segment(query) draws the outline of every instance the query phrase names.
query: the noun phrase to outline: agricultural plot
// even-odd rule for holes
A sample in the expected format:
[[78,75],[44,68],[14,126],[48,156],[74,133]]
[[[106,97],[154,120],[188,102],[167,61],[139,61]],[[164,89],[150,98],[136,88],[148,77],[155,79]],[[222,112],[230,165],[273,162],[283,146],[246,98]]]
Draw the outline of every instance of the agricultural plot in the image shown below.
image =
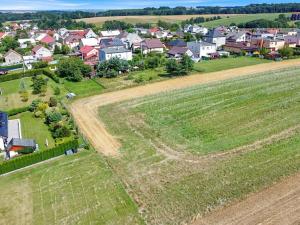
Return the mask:
[[150,224],[179,224],[190,221],[198,215],[204,215],[216,207],[227,204],[233,200],[244,198],[248,193],[260,190],[272,184],[285,176],[293,174],[300,170],[300,157],[299,153],[300,143],[299,135],[300,131],[300,68],[295,68],[280,71],[248,76],[226,81],[208,84],[101,107],[98,112],[111,133],[121,141],[122,145],[120,150],[122,157],[109,159],[113,168],[128,186],[128,190],[138,204],[145,220]]
[[13,225],[20,224],[24,225],[29,224],[99,224],[109,225],[126,224],[130,225],[135,224],[144,224],[137,211],[137,207],[127,194],[117,177],[113,175],[109,167],[100,156],[92,152],[82,152],[72,156],[63,156],[58,159],[12,174],[0,177],[1,198],[0,213],[0,224]]
[[76,20],[78,21],[83,21],[87,23],[92,23],[98,25],[102,25],[105,21],[116,20],[123,21],[125,22],[134,24],[139,23],[147,23],[156,24],[159,20],[163,20],[163,21],[176,23],[192,18],[199,17],[211,18],[209,17],[219,16],[224,17],[228,16],[232,16],[233,17],[239,15],[237,14],[225,14],[227,15],[221,14],[209,14],[205,15],[177,15],[157,16],[153,15],[135,16],[120,16],[104,17],[100,17],[86,18]]
[[[211,21],[202,23],[201,25],[206,26],[204,27],[212,28],[220,26],[228,26],[232,24],[233,23],[237,24],[244,23],[259,19],[275,20],[279,15],[281,13],[262,13],[260,14],[249,14],[231,15],[225,16],[218,20]],[[286,15],[286,16],[290,16],[292,14],[288,13],[282,13]]]

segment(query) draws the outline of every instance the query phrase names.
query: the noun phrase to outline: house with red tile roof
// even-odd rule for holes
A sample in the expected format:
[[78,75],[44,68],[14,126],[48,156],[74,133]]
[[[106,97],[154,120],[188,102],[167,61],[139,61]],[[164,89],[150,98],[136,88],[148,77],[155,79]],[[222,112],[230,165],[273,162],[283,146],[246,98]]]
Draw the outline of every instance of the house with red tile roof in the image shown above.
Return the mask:
[[7,33],[5,32],[0,32],[0,40],[7,36]]
[[44,44],[48,44],[47,45],[55,43],[55,39],[49,35],[47,35],[41,39],[40,42]]
[[36,59],[44,61],[52,61],[52,52],[48,49],[43,46],[39,45],[36,46],[32,49],[32,53],[35,57]]
[[82,58],[86,64],[93,65],[97,64],[99,60],[98,54],[98,50],[95,48],[91,46],[84,46],[80,48],[80,51]]

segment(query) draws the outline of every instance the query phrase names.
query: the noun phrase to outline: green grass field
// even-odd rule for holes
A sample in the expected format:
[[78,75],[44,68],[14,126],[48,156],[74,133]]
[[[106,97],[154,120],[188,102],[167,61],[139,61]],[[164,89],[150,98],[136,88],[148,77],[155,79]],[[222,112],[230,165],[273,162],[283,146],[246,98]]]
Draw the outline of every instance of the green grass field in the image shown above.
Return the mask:
[[[107,106],[100,108],[100,115],[113,135],[119,138],[123,145],[120,150],[122,157],[109,160],[114,169],[128,186],[130,193],[134,193],[135,198],[143,209],[143,216],[148,224],[178,224],[189,221],[199,213],[204,214],[217,206],[226,204],[233,200],[245,197],[248,193],[256,191],[300,170],[300,156],[299,152],[300,144],[300,114],[300,68],[256,75],[215,83],[203,85]],[[205,157],[209,154],[216,154],[215,157]],[[232,152],[224,156],[218,153]]]
[[0,224],[13,225],[20,224],[24,225],[45,224],[84,224],[123,225],[144,224],[138,213],[136,205],[127,194],[119,180],[111,171],[109,167],[99,155],[93,152],[82,152],[72,156],[63,156],[60,158],[29,169],[2,177],[0,177],[0,187],[2,191],[0,193],[1,202],[0,209]]
[[[0,110],[7,110],[11,109],[24,107],[30,105],[33,100],[39,98],[44,100],[48,100],[53,94],[53,88],[51,88],[58,85],[52,80],[50,79],[49,78],[47,91],[45,96],[36,95],[32,94],[32,86],[31,88],[32,83],[31,78],[27,77],[28,78],[19,79],[0,83],[0,88],[4,94],[0,95]],[[24,102],[22,100],[19,92],[20,90],[20,86],[23,79],[26,89],[29,93],[29,97],[28,101]]]
[[263,63],[267,63],[272,62],[272,61],[264,59],[243,56],[241,57],[235,57],[237,58],[232,57],[213,60],[204,61],[196,63],[194,67],[195,71],[204,72],[206,73],[213,72],[230,69],[241,67],[254,65]]
[[[203,26],[210,28],[212,28],[220,26],[228,26],[233,23],[237,24],[244,23],[255,20],[259,19],[263,19],[272,20],[276,19],[280,13],[264,13],[262,14],[253,14],[235,15],[229,15],[225,17],[222,17],[222,19],[206,22],[201,24]],[[285,15],[289,16],[292,14],[288,13],[284,13]]]
[[98,94],[102,92],[103,90],[103,86],[100,85],[100,84],[93,80],[84,80],[80,82],[73,82],[65,80],[64,83],[64,87],[69,91],[67,92],[72,92],[79,96],[80,97],[85,97]]
[[48,131],[48,126],[45,124],[43,119],[33,117],[33,113],[31,112],[24,112],[12,117],[9,118],[12,119],[20,119],[21,123],[22,135],[23,138],[35,139],[37,143],[39,146],[40,150],[43,150],[47,148],[45,144],[47,138],[48,142],[48,148],[50,148],[54,147],[55,143],[49,130]]

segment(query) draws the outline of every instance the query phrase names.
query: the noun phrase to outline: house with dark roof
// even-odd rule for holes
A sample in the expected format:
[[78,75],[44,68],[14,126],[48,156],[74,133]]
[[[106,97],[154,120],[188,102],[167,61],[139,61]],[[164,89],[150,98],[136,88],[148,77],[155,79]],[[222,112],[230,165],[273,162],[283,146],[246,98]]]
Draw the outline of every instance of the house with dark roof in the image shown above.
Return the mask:
[[193,52],[189,49],[186,47],[181,47],[175,46],[167,52],[168,56],[168,57],[173,58],[179,59],[184,55],[188,55],[189,57],[193,57]]
[[132,51],[124,47],[113,47],[109,48],[103,48],[99,50],[99,61],[103,61],[108,60],[112,58],[117,58],[125,60],[132,60]]
[[123,43],[121,39],[117,38],[108,38],[106,39],[101,39],[100,42],[100,48],[109,48],[124,47],[127,45]]
[[35,151],[36,149],[36,144],[35,140],[31,139],[26,139],[14,138],[8,143],[7,147],[7,151],[12,151],[25,154],[31,153]]
[[176,40],[172,40],[167,43],[166,46],[168,49],[172,49],[174,47],[186,47],[187,45],[187,44],[184,40],[180,39],[174,39]]
[[0,150],[4,150],[5,148],[6,143],[7,145],[8,133],[8,115],[6,113],[2,112],[0,112]]
[[160,40],[161,39],[148,39],[144,40],[141,44],[143,54],[147,54],[151,52],[154,52],[163,53],[166,47],[165,46]]
[[221,31],[217,29],[212,29],[214,30],[210,30],[207,35],[204,36],[204,41],[210,43],[216,44],[217,48],[219,48],[223,46],[224,44],[225,46],[226,41],[226,37]]

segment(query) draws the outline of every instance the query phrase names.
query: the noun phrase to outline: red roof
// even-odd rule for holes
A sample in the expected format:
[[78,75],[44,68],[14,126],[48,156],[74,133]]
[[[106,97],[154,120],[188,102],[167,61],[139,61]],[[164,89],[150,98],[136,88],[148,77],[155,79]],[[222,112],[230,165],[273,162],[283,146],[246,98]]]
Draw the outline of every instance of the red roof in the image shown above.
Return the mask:
[[78,30],[76,31],[70,31],[69,34],[72,35],[77,35],[81,37],[81,38],[85,36],[86,32],[87,31],[82,30]]
[[151,33],[154,33],[159,31],[159,28],[153,28],[149,29],[150,34]]
[[90,46],[84,46],[80,48],[80,52],[83,54],[86,54],[90,52],[95,49],[94,47]]
[[43,38],[42,38],[40,42],[48,44],[56,42],[54,41],[56,40],[52,37],[48,35],[47,35]]
[[0,39],[4,37],[5,33],[4,32],[0,32]]
[[45,62],[49,62],[53,61],[53,59],[50,55],[49,57],[43,57],[41,60]]
[[43,47],[43,46],[38,45],[36,46],[32,49],[32,52],[36,53],[39,49]]

